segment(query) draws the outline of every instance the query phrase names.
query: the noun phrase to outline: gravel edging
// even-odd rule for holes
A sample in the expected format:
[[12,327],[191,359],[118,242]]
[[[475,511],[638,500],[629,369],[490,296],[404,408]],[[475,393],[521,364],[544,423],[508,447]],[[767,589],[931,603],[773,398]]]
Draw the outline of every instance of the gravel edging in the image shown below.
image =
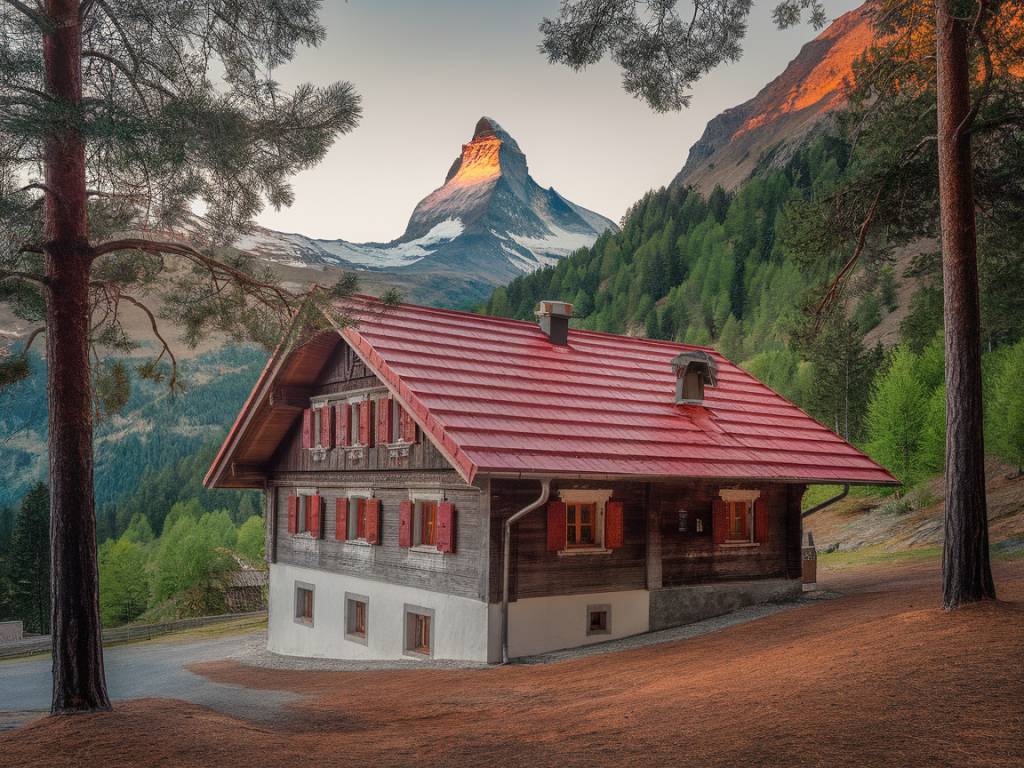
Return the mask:
[[[690,639],[769,616],[780,612],[839,597],[838,593],[823,591],[807,592],[795,600],[749,606],[730,613],[681,626],[585,646],[514,659],[509,663],[519,665],[532,665],[553,663],[596,655],[626,651],[638,648]],[[242,664],[259,668],[292,671],[330,671],[349,672],[438,669],[459,670],[475,669],[484,670],[500,666],[479,662],[410,659],[394,660],[351,660],[301,657],[277,654],[266,649],[266,639],[263,634],[247,639],[229,658]]]

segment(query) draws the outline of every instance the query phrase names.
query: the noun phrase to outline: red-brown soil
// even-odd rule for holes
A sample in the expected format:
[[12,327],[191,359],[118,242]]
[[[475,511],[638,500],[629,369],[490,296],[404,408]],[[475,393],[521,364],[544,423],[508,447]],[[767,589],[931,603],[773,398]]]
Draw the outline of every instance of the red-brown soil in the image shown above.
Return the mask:
[[784,612],[689,641],[545,665],[454,671],[307,672],[256,670],[228,662],[209,663],[195,670],[217,681],[307,693],[301,704],[282,712],[279,726],[271,730],[172,700],[141,700],[119,706],[110,714],[44,719],[0,737],[0,766],[100,766],[333,766],[601,766],[1024,766],[1024,560],[995,564],[1001,602],[974,606],[948,614],[940,609],[936,562],[856,568],[824,573],[820,583],[848,596]]

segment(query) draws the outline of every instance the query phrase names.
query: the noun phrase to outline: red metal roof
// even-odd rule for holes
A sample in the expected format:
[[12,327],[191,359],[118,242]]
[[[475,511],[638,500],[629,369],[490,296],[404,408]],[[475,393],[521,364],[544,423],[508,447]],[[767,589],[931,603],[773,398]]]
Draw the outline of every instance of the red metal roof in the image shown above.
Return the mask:
[[478,474],[610,475],[883,484],[897,483],[889,472],[743,370],[708,348],[718,367],[718,386],[705,389],[705,405],[674,405],[675,377],[670,360],[681,351],[701,348],[672,343],[572,329],[566,346],[552,345],[536,324],[405,304],[388,306],[366,296],[346,302],[345,309],[357,322],[340,333],[388,385],[469,482]]

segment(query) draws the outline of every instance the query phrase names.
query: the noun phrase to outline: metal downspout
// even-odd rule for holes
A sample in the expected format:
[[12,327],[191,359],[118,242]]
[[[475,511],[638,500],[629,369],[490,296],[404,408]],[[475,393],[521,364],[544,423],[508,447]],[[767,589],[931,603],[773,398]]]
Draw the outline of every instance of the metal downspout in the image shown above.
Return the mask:
[[844,484],[840,493],[818,504],[806,511],[802,512],[801,518],[804,519],[821,510],[843,499],[848,495],[850,488],[850,484]]
[[512,525],[516,523],[523,517],[547,503],[550,492],[550,479],[542,479],[541,484],[541,492],[539,497],[534,501],[509,517],[504,523],[502,591],[501,614],[501,651],[502,663],[508,663],[509,659],[508,652],[508,615],[510,564],[510,542]]

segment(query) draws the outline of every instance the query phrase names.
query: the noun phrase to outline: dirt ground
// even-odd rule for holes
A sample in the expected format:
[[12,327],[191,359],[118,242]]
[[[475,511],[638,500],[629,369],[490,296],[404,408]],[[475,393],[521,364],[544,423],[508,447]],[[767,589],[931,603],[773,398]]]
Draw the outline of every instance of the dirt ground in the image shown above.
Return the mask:
[[845,595],[691,640],[540,666],[515,666],[484,669],[342,673],[255,670],[230,662],[212,662],[193,669],[213,680],[260,688],[293,690],[308,696],[281,714],[280,724],[269,729],[171,700],[141,700],[118,706],[113,713],[41,720],[0,737],[0,767],[245,766],[581,766],[1024,766],[1024,560],[995,563],[1000,601],[947,614],[940,610],[935,561],[825,570],[820,583]]

